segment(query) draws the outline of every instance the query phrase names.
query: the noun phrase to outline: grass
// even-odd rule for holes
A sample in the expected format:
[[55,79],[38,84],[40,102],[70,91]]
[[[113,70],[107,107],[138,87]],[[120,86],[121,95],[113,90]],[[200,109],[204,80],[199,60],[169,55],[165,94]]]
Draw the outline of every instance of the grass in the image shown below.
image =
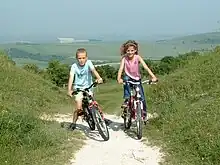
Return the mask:
[[170,75],[163,77],[158,85],[148,87],[146,93],[148,97],[149,108],[151,112],[157,112],[160,116],[155,119],[151,119],[144,131],[144,135],[156,144],[161,145],[165,153],[167,153],[164,164],[205,165],[213,165],[220,164],[220,135],[218,132],[220,129],[220,113],[219,109],[220,97],[220,83],[219,85],[220,77],[220,54],[208,53],[206,55],[198,57],[197,59],[190,61],[190,64],[183,69],[181,69]]
[[[94,91],[94,96],[96,100],[101,107],[105,113],[118,115],[119,114],[121,109],[120,108],[122,101],[123,103],[123,97],[122,99],[123,93],[123,86],[119,84],[115,81],[113,81],[109,80],[111,81],[101,84],[97,85],[97,87],[93,89]],[[67,107],[66,106],[62,108],[62,112],[65,113],[72,113],[73,110],[73,106],[71,105]],[[67,92],[67,89],[66,90]]]
[[109,83],[99,85],[95,90],[95,97],[98,102],[101,106],[104,112],[107,113],[119,114],[121,109],[120,110],[120,106],[123,101],[122,95],[123,93],[123,89],[122,85],[117,84],[117,83],[118,82],[114,81],[107,82]]
[[74,133],[63,130],[57,122],[50,122],[41,120],[38,116],[44,113],[51,114],[59,111],[59,107],[67,105],[69,100],[64,93],[47,81],[36,75],[30,73],[13,65],[5,56],[0,53],[0,82],[1,80],[0,89],[0,162],[10,165],[13,164],[21,165],[26,164],[39,164],[43,165],[54,164],[62,164],[68,160],[76,150],[78,150],[83,144],[83,137],[80,132],[75,131]]

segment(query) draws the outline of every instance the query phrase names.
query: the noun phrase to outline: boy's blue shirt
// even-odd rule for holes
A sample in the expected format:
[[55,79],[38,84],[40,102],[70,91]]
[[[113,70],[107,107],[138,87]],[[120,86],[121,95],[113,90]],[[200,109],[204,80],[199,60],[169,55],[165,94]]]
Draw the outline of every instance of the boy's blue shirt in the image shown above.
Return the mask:
[[92,60],[87,60],[84,66],[81,66],[77,63],[72,64],[70,72],[70,74],[74,75],[74,80],[73,85],[74,83],[74,89],[79,88],[86,88],[90,86],[93,82],[92,77],[92,70],[95,68],[92,62],[90,61]]

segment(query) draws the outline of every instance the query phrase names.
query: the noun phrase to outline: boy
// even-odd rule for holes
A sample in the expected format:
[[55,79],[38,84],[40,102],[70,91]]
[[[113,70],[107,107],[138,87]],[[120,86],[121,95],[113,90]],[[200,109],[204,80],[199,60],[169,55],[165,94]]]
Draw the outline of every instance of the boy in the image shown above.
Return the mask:
[[[76,52],[76,58],[78,62],[79,63],[74,63],[71,67],[68,84],[68,94],[71,98],[72,96],[73,91],[72,89],[73,79],[74,81],[74,89],[79,88],[83,89],[88,87],[93,83],[92,79],[92,75],[91,72],[94,74],[97,79],[96,81],[99,83],[102,83],[103,81],[99,74],[96,70],[94,66],[90,60],[88,60],[87,52],[86,49],[82,48],[78,48]],[[83,96],[82,92],[79,92],[75,97],[76,108],[73,114],[73,121],[70,125],[70,129],[74,130],[76,127],[76,122],[78,118],[78,117],[82,111],[82,100]],[[75,81],[74,79],[75,77]]]

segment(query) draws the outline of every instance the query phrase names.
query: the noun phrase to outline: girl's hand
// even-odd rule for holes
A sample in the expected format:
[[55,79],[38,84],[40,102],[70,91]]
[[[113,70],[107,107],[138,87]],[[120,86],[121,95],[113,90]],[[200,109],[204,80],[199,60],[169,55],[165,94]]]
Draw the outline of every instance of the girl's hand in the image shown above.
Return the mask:
[[156,77],[152,77],[151,81],[152,80],[154,82],[158,81],[157,80],[157,78]]
[[118,79],[118,83],[121,84],[123,84],[123,79]]

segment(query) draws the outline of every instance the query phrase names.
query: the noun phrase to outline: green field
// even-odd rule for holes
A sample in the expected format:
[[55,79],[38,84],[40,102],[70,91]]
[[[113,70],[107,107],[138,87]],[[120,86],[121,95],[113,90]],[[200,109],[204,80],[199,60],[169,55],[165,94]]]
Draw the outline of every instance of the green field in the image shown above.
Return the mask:
[[29,63],[37,64],[39,68],[46,68],[48,66],[48,62],[35,60],[31,59],[19,58],[13,58],[13,59],[16,63],[17,66],[24,66],[26,64],[31,64]]
[[[37,56],[35,59],[29,58],[22,61],[22,57],[17,57],[17,52],[12,52],[12,57],[20,66],[29,62],[38,64],[40,67],[44,67],[47,65],[48,59],[44,59],[47,55],[49,59],[53,55],[61,58],[60,61],[64,63],[70,64],[74,62],[76,49],[80,47],[84,47],[88,50],[89,58],[92,60],[99,60],[111,62],[118,62],[120,58],[120,54],[119,49],[122,42],[95,42],[93,43],[85,43],[63,44],[38,44],[34,45],[16,44],[1,44],[0,49],[4,49],[9,50],[13,48],[22,52],[18,53],[22,56],[22,53],[27,53]],[[140,47],[140,53],[143,57],[152,59],[156,60],[160,59],[165,56],[175,56],[179,54],[188,52],[193,50],[200,51],[205,51],[209,50],[214,46],[220,43],[220,37],[219,33],[208,33],[204,34],[182,37],[183,38],[175,38],[171,40],[167,40],[159,42],[149,42],[139,41]]]

